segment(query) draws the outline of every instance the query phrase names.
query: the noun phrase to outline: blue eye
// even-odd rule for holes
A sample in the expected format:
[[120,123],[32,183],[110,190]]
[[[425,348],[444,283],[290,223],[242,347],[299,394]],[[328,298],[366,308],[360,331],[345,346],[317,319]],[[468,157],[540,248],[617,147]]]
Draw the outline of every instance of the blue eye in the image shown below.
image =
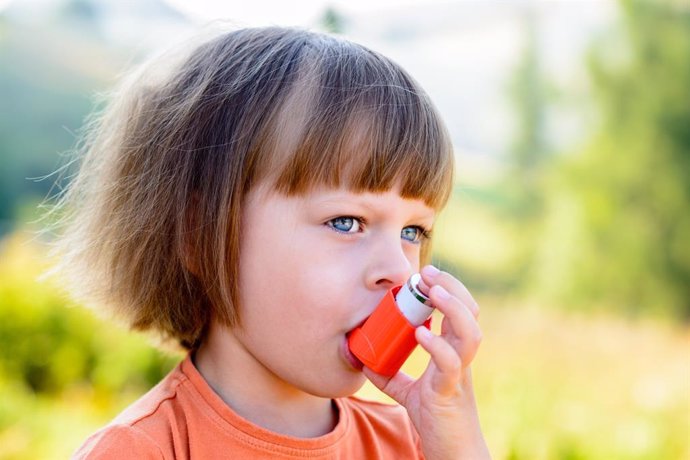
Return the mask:
[[361,219],[355,217],[349,216],[342,216],[329,220],[327,223],[328,226],[340,232],[347,233],[356,233],[361,230]]
[[421,240],[429,237],[429,232],[418,226],[409,226],[401,229],[401,238],[408,241],[416,243],[420,242]]

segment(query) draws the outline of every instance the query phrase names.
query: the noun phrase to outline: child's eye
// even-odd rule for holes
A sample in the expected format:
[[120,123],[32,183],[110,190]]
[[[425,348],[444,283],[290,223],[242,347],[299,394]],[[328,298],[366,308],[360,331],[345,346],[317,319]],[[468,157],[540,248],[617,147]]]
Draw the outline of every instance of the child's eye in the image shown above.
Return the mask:
[[409,226],[401,229],[401,238],[411,242],[417,243],[421,241],[430,237],[430,232],[421,227],[417,226]]
[[351,216],[342,216],[329,220],[327,223],[328,226],[340,232],[347,233],[356,233],[360,231],[363,223],[363,219]]

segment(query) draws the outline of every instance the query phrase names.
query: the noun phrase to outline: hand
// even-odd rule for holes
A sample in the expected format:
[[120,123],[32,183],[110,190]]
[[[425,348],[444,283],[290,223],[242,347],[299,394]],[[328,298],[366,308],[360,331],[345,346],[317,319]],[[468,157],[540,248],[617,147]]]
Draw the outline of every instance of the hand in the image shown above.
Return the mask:
[[441,272],[429,264],[421,270],[422,282],[430,288],[429,296],[433,305],[444,315],[440,336],[436,336],[423,326],[418,327],[415,334],[418,343],[432,356],[428,366],[420,378],[416,381],[401,371],[391,378],[380,375],[365,367],[364,372],[374,385],[406,408],[412,422],[421,438],[424,455],[427,460],[440,459],[473,459],[491,458],[481,432],[471,379],[470,365],[478,350],[482,336],[478,323],[479,307],[463,284],[449,273]]

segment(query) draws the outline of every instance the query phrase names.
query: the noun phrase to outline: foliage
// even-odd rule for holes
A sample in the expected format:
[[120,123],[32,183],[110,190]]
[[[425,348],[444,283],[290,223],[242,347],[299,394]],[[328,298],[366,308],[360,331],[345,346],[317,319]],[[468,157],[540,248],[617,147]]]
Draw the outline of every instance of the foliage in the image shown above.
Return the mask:
[[[40,258],[40,247],[17,235],[3,241],[0,247],[0,314],[4,320],[0,322],[0,391],[3,395],[3,402],[0,406],[0,444],[14,446],[20,451],[30,445],[36,445],[39,450],[46,442],[44,430],[55,430],[50,426],[59,420],[57,406],[70,413],[71,408],[61,406],[65,400],[75,399],[73,408],[79,408],[91,416],[84,421],[87,427],[82,427],[74,420],[76,432],[67,436],[67,440],[77,441],[74,436],[83,437],[90,428],[87,421],[99,423],[131,399],[131,394],[141,394],[161,379],[179,357],[160,353],[141,337],[128,333],[112,324],[105,323],[83,308],[68,305],[55,286],[48,283],[38,283],[36,279],[45,267],[45,261]],[[48,411],[53,419],[39,420],[27,415]],[[13,451],[4,449],[7,456]],[[32,458],[39,458],[35,450]]]
[[592,46],[588,62],[598,125],[583,150],[554,158],[545,172],[539,190],[545,202],[543,217],[528,223],[539,243],[528,265],[530,272],[525,281],[532,294],[566,307],[582,309],[612,308],[626,314],[672,315],[686,320],[690,319],[690,152],[690,42],[690,11],[675,2],[622,1],[622,26],[612,30]]
[[[490,188],[458,187],[449,207],[434,228],[435,262],[456,274],[479,296],[485,340],[473,371],[484,429],[495,458],[530,459],[563,458],[616,458],[627,459],[690,458],[687,409],[690,403],[687,326],[671,326],[637,318],[638,322],[591,313],[586,316],[563,312],[569,308],[654,313],[690,319],[690,87],[690,11],[675,1],[622,1],[623,24],[594,45],[588,62],[600,124],[583,152],[554,157],[543,136],[546,99],[533,37],[529,40],[521,66],[517,69],[512,90],[519,120],[508,181]],[[161,352],[139,335],[132,334],[61,297],[58,286],[35,279],[46,267],[39,245],[17,232],[0,244],[0,459],[64,458],[94,431],[158,381],[181,357]],[[0,23],[0,79],[5,107],[0,116],[0,154],[6,167],[0,171],[0,236],[8,227],[3,221],[19,219],[26,196],[45,196],[51,183],[24,180],[55,170],[55,153],[72,147],[75,131],[90,105],[86,95],[115,74],[117,54],[94,41],[64,35],[48,44],[35,30],[21,35],[11,24]],[[419,375],[428,359],[418,352],[405,369]],[[516,305],[515,294],[531,288],[529,306]],[[334,28],[344,24],[330,9],[323,19]],[[534,298],[549,300],[558,309],[533,308]],[[381,399],[382,395],[367,385],[361,394]],[[50,83],[36,77],[48,73]]]
[[19,26],[9,21],[2,24],[0,36],[0,98],[2,105],[0,112],[0,156],[4,164],[0,171],[0,236],[10,231],[18,219],[18,213],[23,201],[41,199],[49,194],[53,181],[37,179],[52,173],[58,166],[58,155],[74,147],[78,130],[92,105],[91,95],[115,74],[117,65],[123,59],[113,50],[108,50],[94,37],[85,38],[73,32],[48,24],[37,30]]
[[340,34],[344,33],[346,20],[333,6],[327,6],[321,18],[321,25],[325,31],[336,34]]
[[[494,458],[531,459],[569,458],[607,458],[630,459],[682,458],[689,456],[687,411],[690,395],[687,354],[690,330],[647,322],[634,324],[613,317],[577,316],[518,305],[501,297],[480,297],[482,327],[486,336],[474,368],[476,390],[483,426]],[[17,234],[1,244],[0,258],[0,370],[0,459],[66,458],[88,436],[152,386],[182,357],[160,353],[141,337],[117,328],[113,323],[99,320],[84,308],[67,304],[53,285],[36,282],[36,277],[45,267],[38,245]],[[403,369],[416,377],[421,374],[429,357],[419,349]],[[387,400],[369,384],[360,391],[361,396]],[[433,322],[438,333],[440,317]],[[449,221],[457,221],[458,216],[449,215]]]

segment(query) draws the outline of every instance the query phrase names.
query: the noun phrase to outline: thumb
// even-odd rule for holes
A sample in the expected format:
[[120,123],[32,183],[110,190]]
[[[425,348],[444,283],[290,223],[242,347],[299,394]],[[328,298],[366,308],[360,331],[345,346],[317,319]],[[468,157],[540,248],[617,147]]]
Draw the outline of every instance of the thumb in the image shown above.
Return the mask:
[[408,393],[415,379],[400,371],[392,377],[389,377],[379,374],[365,366],[363,370],[364,375],[380,390],[394,400],[399,404],[404,405]]

